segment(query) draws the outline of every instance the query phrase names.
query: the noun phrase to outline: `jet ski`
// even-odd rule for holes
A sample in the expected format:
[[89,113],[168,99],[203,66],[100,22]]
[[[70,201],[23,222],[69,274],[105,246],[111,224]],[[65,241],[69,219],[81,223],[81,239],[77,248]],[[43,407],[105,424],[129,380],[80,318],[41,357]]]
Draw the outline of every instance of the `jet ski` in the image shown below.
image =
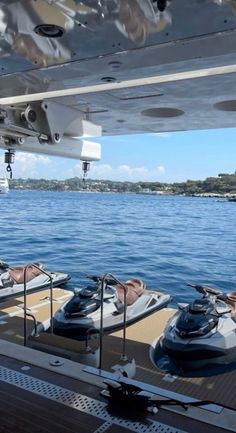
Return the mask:
[[[68,274],[57,272],[53,272],[45,271],[41,262],[37,262],[30,265],[24,265],[28,267],[27,268],[25,276],[26,278],[26,284],[27,292],[31,291],[35,291],[40,289],[45,288],[50,286],[50,277],[42,272],[46,272],[51,276],[52,280],[53,286],[60,286],[66,283],[70,278]],[[14,266],[12,267],[0,259],[0,299],[19,294],[24,292],[24,278],[25,266]]]
[[[130,279],[123,284],[113,277],[106,278],[98,276],[90,276],[89,278],[93,280],[93,284],[76,291],[70,300],[65,303],[55,314],[53,320],[53,332],[58,335],[71,338],[80,339],[86,339],[88,335],[100,332],[101,316],[101,308],[102,310],[102,324],[104,333],[109,333],[121,329],[124,322],[124,313],[126,313],[126,326],[130,325],[163,308],[170,302],[170,295],[154,291],[150,291],[146,289],[143,281],[136,278]],[[47,326],[45,322],[43,330],[47,330]]]
[[199,285],[188,284],[204,296],[200,299],[196,299],[191,304],[178,304],[178,311],[169,321],[159,342],[160,346],[167,355],[179,364],[185,366],[201,367],[207,364],[215,363],[213,364],[229,363],[236,360],[236,292],[227,294],[217,289]]

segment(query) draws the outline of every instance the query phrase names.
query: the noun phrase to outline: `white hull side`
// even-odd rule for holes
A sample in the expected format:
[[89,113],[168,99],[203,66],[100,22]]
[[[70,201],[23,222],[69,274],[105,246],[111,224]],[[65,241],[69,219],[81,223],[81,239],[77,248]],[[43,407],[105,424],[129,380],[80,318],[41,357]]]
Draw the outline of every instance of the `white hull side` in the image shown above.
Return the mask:
[[7,179],[0,179],[0,194],[7,194],[9,192],[9,188],[8,181]]

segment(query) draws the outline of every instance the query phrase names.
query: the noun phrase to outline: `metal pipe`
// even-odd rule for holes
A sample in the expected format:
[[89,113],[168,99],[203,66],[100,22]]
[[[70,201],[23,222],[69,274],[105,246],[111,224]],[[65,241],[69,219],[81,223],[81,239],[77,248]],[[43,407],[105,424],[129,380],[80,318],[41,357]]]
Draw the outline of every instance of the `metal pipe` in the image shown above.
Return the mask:
[[127,290],[126,286],[122,283],[115,277],[111,274],[107,274],[102,278],[106,278],[108,277],[112,279],[123,288],[124,292],[124,309],[123,328],[123,334],[122,351],[121,358],[124,362],[125,361],[127,360],[126,351],[126,331],[127,325],[126,327],[127,311]]
[[126,324],[126,320],[127,316],[126,317],[127,311],[127,289],[125,285],[123,284],[116,278],[112,275],[110,274],[109,276],[116,281],[116,283],[120,285],[123,288],[124,292],[124,310],[123,329],[123,334],[122,353],[121,358],[124,362],[125,361],[127,360],[126,351],[126,328],[127,328]]
[[53,279],[50,273],[47,272],[36,265],[34,264],[30,265],[37,269],[42,273],[47,276],[50,280],[50,333],[53,334]]
[[100,314],[100,328],[99,335],[100,339],[99,348],[100,346],[99,355],[99,367],[98,367],[101,371],[102,367],[102,363],[103,343],[103,315],[104,305],[103,307],[104,299],[104,292],[107,282],[106,284],[106,279],[109,277],[122,287],[124,291],[124,309],[123,330],[123,338],[122,351],[121,358],[123,361],[127,360],[126,351],[126,321],[127,299],[127,288],[116,278],[111,274],[107,273],[101,279],[101,294],[100,301],[101,299]]
[[123,330],[123,343],[122,354],[121,358],[124,362],[125,361],[127,360],[126,351],[126,322],[127,304],[127,289],[123,284],[122,286],[124,290],[124,313]]
[[39,335],[37,329],[37,322],[36,318],[32,313],[26,312],[26,315],[32,318],[34,322],[34,333],[35,335],[33,336],[38,337]]
[[104,296],[105,280],[108,274],[106,274],[102,277],[101,282],[101,298],[100,315],[100,324],[99,341],[100,339],[99,346],[99,365],[98,367],[101,371],[102,367],[102,361],[103,343],[103,308]]
[[89,345],[89,337],[98,333],[100,333],[99,330],[93,328],[89,328],[86,332],[85,348],[86,351],[88,351],[92,348]]
[[26,287],[26,272],[28,268],[29,265],[27,265],[24,269],[24,346],[26,346],[27,338],[27,317],[26,319],[27,313],[27,307],[26,302],[27,304]]
[[27,344],[27,320],[26,316],[30,314],[27,313],[27,285],[26,276],[27,270],[29,267],[33,267],[37,269],[42,273],[48,276],[50,280],[50,317],[51,333],[53,333],[53,280],[51,274],[41,269],[41,268],[34,264],[29,264],[25,266],[24,271],[24,346],[28,345]]

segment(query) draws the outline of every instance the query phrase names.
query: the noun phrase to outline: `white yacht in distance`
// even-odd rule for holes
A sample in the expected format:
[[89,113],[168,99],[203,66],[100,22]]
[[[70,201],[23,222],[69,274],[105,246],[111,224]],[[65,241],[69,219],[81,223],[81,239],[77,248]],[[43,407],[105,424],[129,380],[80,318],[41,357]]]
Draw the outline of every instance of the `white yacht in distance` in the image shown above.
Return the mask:
[[0,178],[0,194],[5,194],[9,192],[9,186],[8,179],[6,178]]

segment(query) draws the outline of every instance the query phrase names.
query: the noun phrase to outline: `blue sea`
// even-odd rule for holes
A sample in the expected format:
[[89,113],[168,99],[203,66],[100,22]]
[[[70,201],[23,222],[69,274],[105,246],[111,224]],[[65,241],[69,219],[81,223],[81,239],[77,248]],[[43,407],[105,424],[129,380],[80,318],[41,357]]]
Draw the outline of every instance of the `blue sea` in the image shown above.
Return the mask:
[[12,191],[7,195],[0,195],[0,258],[11,264],[24,264],[39,260],[43,262],[48,270],[56,270],[70,273],[72,278],[68,285],[69,289],[87,284],[86,275],[112,273],[122,281],[134,277],[142,278],[150,289],[159,290],[170,293],[173,297],[172,306],[177,302],[190,300],[195,297],[194,289],[187,286],[187,282],[210,285],[228,291],[236,290],[236,203],[228,202],[224,199],[171,196],[159,196],[128,194],[20,191]]

